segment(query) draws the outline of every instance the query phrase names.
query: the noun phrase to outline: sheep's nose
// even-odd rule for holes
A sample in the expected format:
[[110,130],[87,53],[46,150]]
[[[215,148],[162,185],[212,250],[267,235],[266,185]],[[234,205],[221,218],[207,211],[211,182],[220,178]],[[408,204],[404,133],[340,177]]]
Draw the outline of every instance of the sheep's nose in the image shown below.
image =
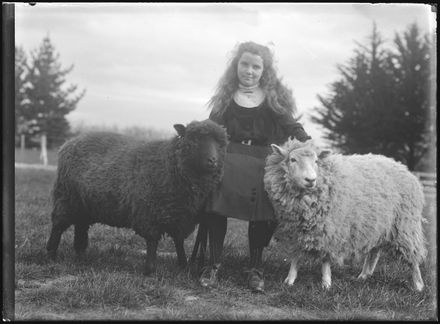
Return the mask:
[[305,180],[308,186],[313,186],[316,180],[316,178],[307,178],[306,176]]

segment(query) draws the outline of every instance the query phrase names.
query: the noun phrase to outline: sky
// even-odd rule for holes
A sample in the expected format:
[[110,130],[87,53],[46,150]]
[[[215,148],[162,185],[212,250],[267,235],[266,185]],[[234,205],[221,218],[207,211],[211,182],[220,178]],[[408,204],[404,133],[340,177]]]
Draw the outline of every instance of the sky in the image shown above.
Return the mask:
[[79,3],[52,3],[25,4],[15,3],[15,42],[28,52],[37,50],[44,37],[49,36],[64,68],[74,64],[74,68],[67,76],[67,85],[74,84],[87,91],[77,108],[66,117],[73,126],[80,124],[122,128],[134,126],[144,127],[173,133],[173,125],[207,118],[209,114],[207,103],[213,94],[218,81],[226,68],[231,52],[238,43],[251,40],[270,47],[274,52],[277,70],[284,83],[291,88],[305,129],[318,142],[322,140],[322,130],[310,121],[310,116],[319,104],[317,95],[324,96],[329,93],[329,85],[338,79],[337,65],[347,63],[359,43],[366,44],[375,22],[384,41],[391,47],[396,32],[400,34],[412,23],[417,23],[423,32],[434,32],[436,25],[436,16],[427,4],[309,3]]

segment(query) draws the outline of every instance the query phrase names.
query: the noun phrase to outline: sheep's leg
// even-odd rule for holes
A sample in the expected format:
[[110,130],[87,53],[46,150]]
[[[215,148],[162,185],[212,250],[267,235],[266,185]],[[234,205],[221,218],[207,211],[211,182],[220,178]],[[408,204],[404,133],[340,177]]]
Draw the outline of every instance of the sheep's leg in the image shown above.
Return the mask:
[[184,248],[184,240],[181,238],[174,238],[173,236],[173,239],[175,246],[176,249],[178,262],[179,266],[183,268],[187,266],[187,261],[186,254]]
[[74,248],[76,252],[77,256],[79,256],[83,255],[88,245],[88,228],[89,228],[88,224],[75,224],[74,233]]
[[413,283],[416,291],[422,291],[424,287],[424,283],[422,279],[420,271],[419,266],[417,263],[413,263],[412,266],[413,273],[412,274]]
[[56,255],[57,249],[59,245],[61,237],[64,231],[72,224],[68,219],[64,218],[59,219],[58,220],[56,216],[51,219],[56,219],[53,223],[50,236],[47,243],[46,248],[50,259],[54,260],[56,259]]
[[218,283],[218,273],[221,266],[221,259],[223,247],[227,226],[227,218],[221,216],[216,214],[207,214],[203,221],[204,229],[202,238],[201,249],[201,259],[199,261],[199,266],[203,266],[202,262],[204,261],[204,255],[206,251],[206,247],[209,240],[209,260],[208,267],[198,268],[203,271],[200,272],[199,282],[202,287],[210,288],[216,286]]
[[207,241],[208,229],[206,224],[203,221],[199,224],[197,234],[192,253],[190,260],[190,264],[195,264],[197,258],[198,261],[197,266],[199,271],[200,270],[204,267],[206,249]]
[[220,226],[215,229],[211,226],[208,233],[209,246],[210,260],[210,265],[219,267],[221,262],[222,255],[225,236],[227,223],[223,222]]
[[284,283],[285,283],[290,286],[293,285],[294,281],[296,280],[298,268],[298,265],[300,258],[296,256],[292,258],[290,268],[288,275],[284,281]]
[[157,260],[156,262],[157,254],[157,250],[159,239],[146,239],[147,251],[145,266],[144,273],[145,275],[149,275],[154,272],[155,272],[156,268],[156,266]]
[[369,270],[369,275],[372,275],[374,271],[380,256],[380,250],[377,249],[374,253],[371,258],[372,262],[370,263]]
[[331,287],[331,269],[330,262],[327,260],[325,260],[322,265],[322,286],[323,288],[328,289]]
[[359,280],[364,280],[368,277],[369,269],[369,261],[370,255],[369,252],[365,258],[362,270],[358,277],[356,278]]
[[201,233],[200,232],[199,247],[199,254],[197,266],[199,271],[204,267],[206,251],[208,239],[208,229],[206,224],[201,224],[202,228],[200,229]]
[[380,250],[376,248],[373,248],[367,255],[364,262],[363,268],[361,273],[358,277],[358,279],[363,280],[372,275],[377,264],[378,260],[380,256]]
[[192,252],[190,259],[190,263],[192,264],[195,263],[197,256],[197,255],[199,252],[201,242],[202,238],[202,229],[203,225],[201,222],[198,227],[198,229]]

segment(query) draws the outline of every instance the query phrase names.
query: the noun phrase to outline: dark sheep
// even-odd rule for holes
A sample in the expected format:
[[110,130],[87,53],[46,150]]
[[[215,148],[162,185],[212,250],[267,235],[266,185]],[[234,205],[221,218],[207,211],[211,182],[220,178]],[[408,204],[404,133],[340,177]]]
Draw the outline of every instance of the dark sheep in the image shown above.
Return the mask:
[[112,226],[130,228],[146,240],[147,250],[145,274],[151,273],[156,267],[156,258],[158,242],[165,232],[172,237],[175,245],[179,265],[184,267],[187,263],[183,242],[193,232],[199,220],[199,215],[212,191],[221,180],[227,141],[227,136],[224,128],[209,120],[191,122],[186,126],[179,124],[174,125],[178,135],[168,140],[146,141],[118,134],[102,132],[83,134],[65,143],[59,151],[57,177],[52,191],[53,205],[51,234],[46,246],[49,256],[54,260],[62,233],[70,226],[74,224],[74,248],[77,254],[82,254],[88,246],[88,227],[96,222]]

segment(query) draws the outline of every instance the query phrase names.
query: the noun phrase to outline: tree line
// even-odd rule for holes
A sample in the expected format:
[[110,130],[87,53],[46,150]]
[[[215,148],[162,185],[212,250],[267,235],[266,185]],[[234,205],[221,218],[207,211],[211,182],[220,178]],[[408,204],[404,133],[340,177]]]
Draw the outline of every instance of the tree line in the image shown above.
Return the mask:
[[[435,62],[434,39],[430,39],[429,34],[422,34],[416,23],[410,25],[401,33],[396,33],[391,47],[387,47],[375,24],[366,44],[358,43],[352,56],[347,63],[338,65],[338,79],[329,85],[329,92],[325,95],[318,95],[319,107],[313,107],[311,120],[321,126],[324,131],[324,138],[335,148],[344,153],[376,153],[386,155],[404,163],[413,171],[428,152],[430,147],[436,146],[436,104],[431,93],[435,88],[436,77],[433,62]],[[47,144],[49,148],[57,147],[74,134],[65,116],[77,107],[78,103],[85,94],[85,90],[79,91],[76,85],[66,86],[66,75],[73,70],[73,65],[63,69],[60,62],[60,58],[47,35],[39,47],[28,55],[22,47],[16,47],[15,56],[15,109],[16,113],[15,130],[17,146],[32,147],[41,143],[41,138],[47,138]]]

